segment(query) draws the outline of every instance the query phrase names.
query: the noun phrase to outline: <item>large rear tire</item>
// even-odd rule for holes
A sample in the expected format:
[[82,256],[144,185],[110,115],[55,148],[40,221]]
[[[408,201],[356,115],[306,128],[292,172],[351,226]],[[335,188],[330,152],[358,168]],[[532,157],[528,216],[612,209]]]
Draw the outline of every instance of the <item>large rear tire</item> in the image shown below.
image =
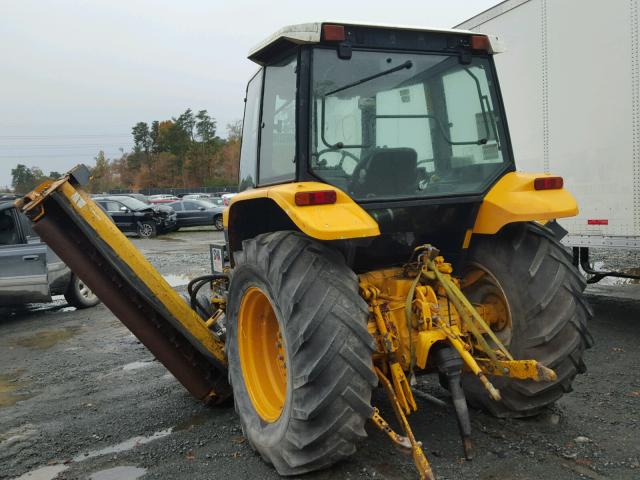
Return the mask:
[[262,235],[243,242],[243,250],[234,253],[235,264],[229,291],[227,334],[227,353],[236,409],[239,415],[244,433],[252,447],[282,475],[297,475],[327,467],[353,454],[359,441],[366,437],[364,423],[373,411],[370,403],[372,388],[378,383],[372,368],[373,339],[367,330],[368,307],[359,294],[357,277],[346,265],[340,254],[297,232],[276,232]]
[[587,329],[587,322],[593,314],[583,295],[585,281],[572,263],[571,256],[555,238],[551,230],[533,223],[507,225],[497,235],[474,237],[467,265],[467,273],[481,271],[485,274],[463,290],[471,301],[480,303],[492,301],[501,296],[505,299],[504,306],[509,319],[501,324],[497,334],[516,359],[535,359],[556,371],[558,379],[552,382],[539,382],[507,379],[503,377],[494,377],[490,380],[501,391],[502,401],[492,401],[476,377],[470,375],[463,376],[463,384],[470,404],[483,408],[498,417],[525,417],[537,414],[571,390],[575,376],[587,370],[582,358],[584,350],[592,345],[593,341]]

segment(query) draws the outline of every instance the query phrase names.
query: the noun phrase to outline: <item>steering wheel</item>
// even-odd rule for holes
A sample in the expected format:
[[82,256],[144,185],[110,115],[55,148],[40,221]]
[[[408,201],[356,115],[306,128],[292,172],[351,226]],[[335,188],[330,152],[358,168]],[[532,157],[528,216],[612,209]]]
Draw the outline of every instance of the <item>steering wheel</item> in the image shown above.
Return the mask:
[[356,162],[356,166],[360,162],[359,158],[350,152],[344,149],[337,150],[339,149],[331,147],[321,150],[314,154],[318,159],[324,154],[330,152],[341,152],[341,157],[337,165],[338,167],[342,167],[344,160],[348,158]]
[[[433,182],[437,182],[440,178],[433,172],[428,172],[425,167],[421,170],[424,172],[424,177],[418,179],[418,190],[421,191],[426,190],[429,185]],[[419,169],[421,164],[425,164],[435,161],[432,159],[417,160],[417,168]]]

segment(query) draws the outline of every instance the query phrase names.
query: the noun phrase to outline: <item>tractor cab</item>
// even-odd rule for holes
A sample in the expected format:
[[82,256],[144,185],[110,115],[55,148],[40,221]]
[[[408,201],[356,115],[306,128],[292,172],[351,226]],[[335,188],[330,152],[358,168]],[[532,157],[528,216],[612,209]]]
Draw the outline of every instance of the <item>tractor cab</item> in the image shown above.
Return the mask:
[[262,66],[247,86],[240,173],[241,190],[291,182],[319,182],[335,187],[358,203],[376,221],[382,235],[353,257],[357,271],[405,260],[414,246],[428,242],[449,247],[444,253],[455,260],[464,242],[465,232],[473,228],[482,198],[499,177],[515,169],[492,56],[502,48],[496,38],[464,31],[415,29],[348,24],[316,23],[285,27],[249,53],[249,58]]

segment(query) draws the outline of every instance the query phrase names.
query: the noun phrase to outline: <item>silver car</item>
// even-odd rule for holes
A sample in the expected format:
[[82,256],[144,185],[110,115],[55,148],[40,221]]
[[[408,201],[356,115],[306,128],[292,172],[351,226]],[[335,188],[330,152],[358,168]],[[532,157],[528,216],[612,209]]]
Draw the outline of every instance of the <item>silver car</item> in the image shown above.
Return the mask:
[[219,231],[223,231],[223,215],[224,207],[204,200],[181,200],[168,205],[174,209],[177,215],[177,228],[195,226],[207,226],[212,225]]
[[0,306],[13,306],[28,303],[50,302],[53,295],[64,295],[69,304],[79,308],[87,308],[99,303],[97,296],[77,277],[37,235],[32,229],[30,220],[15,208],[12,201],[0,202]]

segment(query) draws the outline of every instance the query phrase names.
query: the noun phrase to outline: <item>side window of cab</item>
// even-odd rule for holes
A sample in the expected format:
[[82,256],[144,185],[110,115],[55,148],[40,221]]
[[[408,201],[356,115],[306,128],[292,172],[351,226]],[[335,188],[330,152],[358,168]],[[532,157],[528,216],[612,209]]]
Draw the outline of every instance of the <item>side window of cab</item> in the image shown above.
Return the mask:
[[239,191],[259,186],[288,182],[295,179],[296,163],[296,119],[297,73],[297,52],[259,70],[248,83],[246,92],[239,175]]
[[264,71],[260,69],[249,82],[247,86],[242,134],[241,155],[239,173],[239,191],[255,187],[257,180],[257,164],[260,109],[260,101],[262,90],[262,80]]
[[264,185],[295,180],[296,128],[296,84],[297,54],[287,57],[279,62],[267,66],[265,71],[260,142],[259,168],[258,177],[259,185]]

